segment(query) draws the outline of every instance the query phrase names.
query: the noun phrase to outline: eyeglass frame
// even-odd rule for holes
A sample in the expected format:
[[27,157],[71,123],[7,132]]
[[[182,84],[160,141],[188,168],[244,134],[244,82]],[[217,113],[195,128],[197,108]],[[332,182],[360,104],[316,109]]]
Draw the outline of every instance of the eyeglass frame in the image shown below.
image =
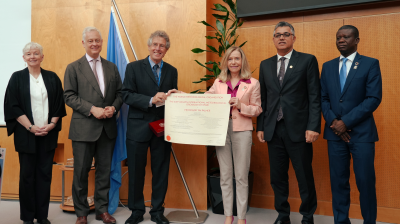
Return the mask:
[[294,37],[294,34],[286,32],[282,34],[280,33],[273,34],[273,37],[276,38],[281,38],[282,35],[284,38],[289,38],[292,34]]

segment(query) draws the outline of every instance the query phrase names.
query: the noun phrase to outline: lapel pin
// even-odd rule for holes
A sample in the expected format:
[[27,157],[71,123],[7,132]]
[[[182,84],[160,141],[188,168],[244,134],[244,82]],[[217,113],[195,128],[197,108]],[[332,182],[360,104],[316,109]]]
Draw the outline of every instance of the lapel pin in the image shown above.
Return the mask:
[[290,68],[293,68],[292,64],[291,66],[290,64]]
[[357,69],[358,66],[354,66],[354,69]]
[[355,62],[356,67],[359,63],[360,62]]

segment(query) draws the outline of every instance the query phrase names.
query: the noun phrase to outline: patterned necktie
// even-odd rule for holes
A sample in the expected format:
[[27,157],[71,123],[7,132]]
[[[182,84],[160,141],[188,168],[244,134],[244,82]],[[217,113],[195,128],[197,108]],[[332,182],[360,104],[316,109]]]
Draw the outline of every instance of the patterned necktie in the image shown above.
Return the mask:
[[341,92],[342,92],[346,81],[347,75],[347,68],[346,63],[348,59],[347,58],[343,58],[342,61],[342,68],[341,66],[339,77],[340,75],[340,80]]
[[[96,65],[97,59],[93,59],[92,62],[93,60],[93,72],[97,81],[98,84],[100,88],[101,90],[101,88],[97,72]],[[101,91],[103,95],[104,97],[104,95],[103,91]]]
[[153,66],[152,70],[156,80],[158,87],[160,83],[160,78],[157,73],[157,70],[159,66],[157,65],[159,64],[157,64]]
[[[281,87],[282,87],[283,80],[285,75],[285,62],[284,62],[286,58],[285,57],[281,57],[280,59],[281,63],[280,69],[278,75],[279,82]],[[283,117],[283,113],[282,108],[280,105],[278,114],[277,118],[277,121],[280,121]]]

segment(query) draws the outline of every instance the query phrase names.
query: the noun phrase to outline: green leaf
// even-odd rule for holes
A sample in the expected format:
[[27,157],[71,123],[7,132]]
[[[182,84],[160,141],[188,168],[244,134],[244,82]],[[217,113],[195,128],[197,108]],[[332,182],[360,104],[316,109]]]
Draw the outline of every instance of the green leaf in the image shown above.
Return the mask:
[[197,23],[201,23],[207,26],[209,26],[215,29],[213,26],[204,21],[200,21]]
[[242,20],[238,25],[238,27],[241,27],[243,24],[245,20]]
[[222,23],[218,20],[217,19],[216,23],[218,31],[220,32],[223,37],[225,37],[225,29]]
[[221,19],[225,20],[226,16],[218,14],[212,14],[215,18],[220,19]]
[[219,52],[215,49],[217,48],[212,47],[214,46],[206,45],[207,47],[213,51],[213,52],[217,53]]
[[191,50],[193,53],[201,53],[206,51],[207,52],[209,51],[201,49],[199,48],[195,48]]
[[204,81],[194,81],[191,83],[195,83],[195,84],[203,82]]
[[231,38],[232,37],[236,34],[236,29],[234,29],[230,34]]
[[235,3],[231,0],[224,0],[224,2],[226,2],[229,6],[232,12],[236,15],[236,7]]
[[216,62],[210,61],[208,62],[204,63],[208,65],[209,64],[214,64]]
[[223,52],[225,52],[224,47],[220,45],[219,48],[218,54],[220,58],[221,57]]
[[226,30],[226,24],[229,18],[229,10],[226,15],[226,18],[224,20],[224,30]]
[[234,21],[234,22],[229,29],[229,30],[233,28],[233,26],[234,28],[237,23],[237,21]]
[[227,8],[223,6],[220,4],[214,4],[215,8],[215,9],[212,10],[217,11],[228,12]]
[[216,77],[220,74],[220,70],[217,64],[214,64],[213,68],[214,74]]
[[211,79],[212,78],[202,78],[199,80],[206,81],[207,81]]
[[197,60],[195,60],[200,66],[205,67],[208,71],[212,72],[214,71],[210,68],[204,65]]
[[204,75],[205,77],[210,78],[214,78],[216,76],[212,75]]
[[202,89],[200,89],[196,90],[189,93],[196,93],[200,91]]
[[240,47],[244,46],[247,42],[246,40],[245,42],[240,45],[239,47]]
[[206,39],[217,39],[217,37],[210,36],[206,36]]

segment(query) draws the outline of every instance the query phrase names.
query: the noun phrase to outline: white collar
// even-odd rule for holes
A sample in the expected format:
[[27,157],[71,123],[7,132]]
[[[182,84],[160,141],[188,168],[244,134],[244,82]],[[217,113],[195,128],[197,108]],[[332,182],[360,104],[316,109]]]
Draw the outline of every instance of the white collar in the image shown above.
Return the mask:
[[[347,59],[352,62],[353,62],[357,53],[357,51],[355,51],[355,52],[348,56]],[[342,55],[340,55],[340,60],[341,62],[343,58],[346,58]]]
[[290,59],[293,52],[293,48],[289,53],[284,56],[279,56],[281,55],[277,54],[278,58],[277,57],[278,61],[279,61],[281,57],[285,57],[286,59]]
[[[86,53],[86,60],[87,58],[88,62],[90,62],[95,59],[91,57]],[[99,61],[102,59],[100,59],[100,55],[96,58],[98,62]]]

